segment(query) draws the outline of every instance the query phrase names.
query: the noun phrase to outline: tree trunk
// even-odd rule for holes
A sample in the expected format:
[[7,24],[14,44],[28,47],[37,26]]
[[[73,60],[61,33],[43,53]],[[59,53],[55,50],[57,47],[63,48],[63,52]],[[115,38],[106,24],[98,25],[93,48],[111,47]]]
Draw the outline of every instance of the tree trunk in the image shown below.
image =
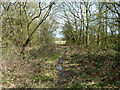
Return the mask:
[[120,52],[120,17],[119,15],[118,20],[119,25],[118,28],[118,52]]
[[101,44],[101,34],[102,22],[102,7],[100,2],[99,4],[99,23],[98,36],[98,45],[100,48]]
[[80,44],[82,47],[82,36],[81,38],[82,30],[82,25],[83,27],[82,23],[81,21],[81,23],[80,34],[79,39],[80,37],[79,41],[80,39]]
[[89,21],[88,8],[88,3],[87,1],[86,12],[86,17],[87,21],[86,32],[86,45],[88,48],[89,44]]
[[82,44],[84,44],[85,37],[84,32],[84,23],[83,26],[83,35]]
[[25,54],[24,50],[25,52],[25,47],[27,46],[31,39],[30,38],[29,36],[28,38],[23,45],[22,48],[21,54],[25,55],[23,54]]
[[107,21],[108,15],[107,17],[108,10],[107,12],[107,8],[106,6],[106,10],[105,17],[106,18],[105,25],[105,33],[106,31],[105,36],[105,48],[107,45],[107,23],[108,25]]

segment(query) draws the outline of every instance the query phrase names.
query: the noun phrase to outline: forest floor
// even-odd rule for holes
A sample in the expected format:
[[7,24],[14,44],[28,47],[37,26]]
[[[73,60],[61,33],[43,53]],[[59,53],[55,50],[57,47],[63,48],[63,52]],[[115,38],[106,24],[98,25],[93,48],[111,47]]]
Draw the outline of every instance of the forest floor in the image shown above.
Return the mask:
[[[61,46],[43,45],[45,46],[35,47],[33,48],[27,47],[25,56],[20,55],[17,50],[16,48],[7,49],[6,51],[3,51],[2,68],[2,88],[22,88],[20,87],[27,88],[79,88],[83,87],[84,88],[88,87],[95,88],[120,88],[120,71],[119,73],[120,67],[120,62],[118,54],[118,52],[113,50],[92,49],[89,49],[81,48],[78,46]],[[60,74],[58,69],[56,68],[61,57],[62,57],[63,61],[61,65],[62,67],[62,71]],[[61,52],[66,49],[66,52]]]

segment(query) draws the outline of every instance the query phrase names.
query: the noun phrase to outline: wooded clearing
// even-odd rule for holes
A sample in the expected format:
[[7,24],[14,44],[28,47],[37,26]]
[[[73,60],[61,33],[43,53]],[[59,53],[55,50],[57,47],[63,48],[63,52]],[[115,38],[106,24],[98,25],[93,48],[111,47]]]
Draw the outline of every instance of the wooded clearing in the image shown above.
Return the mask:
[[41,2],[38,0],[31,2],[27,0],[24,0],[24,2],[16,0],[10,2],[10,0],[6,2],[0,0],[0,24],[1,28],[0,37],[1,56],[0,69],[0,89],[3,88],[120,88],[120,2],[114,1],[109,0],[105,2],[99,0],[95,2],[87,0],[79,0],[71,2],[71,1],[60,2],[56,1],[48,2]]

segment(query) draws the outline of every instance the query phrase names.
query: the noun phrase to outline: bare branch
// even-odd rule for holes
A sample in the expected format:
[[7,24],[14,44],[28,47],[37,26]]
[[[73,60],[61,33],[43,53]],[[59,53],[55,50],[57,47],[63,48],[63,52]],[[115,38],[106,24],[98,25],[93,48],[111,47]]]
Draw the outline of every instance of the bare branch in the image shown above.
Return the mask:
[[[120,16],[120,14],[116,8],[117,7],[113,7],[115,8],[115,10],[111,9],[111,7],[106,4],[106,7],[113,12],[119,15],[117,16]],[[115,6],[114,4],[113,6]]]
[[35,29],[34,29],[30,35],[30,38],[36,30],[42,23],[49,15],[49,14],[54,3],[55,2],[51,2],[47,11],[43,18],[38,24]]
[[40,17],[41,13],[41,5],[40,7],[41,2],[39,2],[39,14],[32,19],[28,24],[27,26],[28,34],[29,36],[29,27],[30,25],[35,19]]
[[27,21],[28,23],[29,21],[26,9],[27,1],[27,0],[26,1],[25,3],[24,1],[23,10],[24,10]]

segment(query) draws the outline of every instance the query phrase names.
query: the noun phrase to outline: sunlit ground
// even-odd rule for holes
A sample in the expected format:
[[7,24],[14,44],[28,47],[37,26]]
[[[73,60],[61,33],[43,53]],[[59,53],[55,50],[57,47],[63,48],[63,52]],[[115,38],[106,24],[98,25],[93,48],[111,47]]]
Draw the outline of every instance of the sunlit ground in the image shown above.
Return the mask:
[[[38,48],[33,48],[29,50],[26,51],[26,56],[22,56],[14,52],[11,52],[11,50],[4,51],[5,55],[5,57],[3,53],[3,65],[4,63],[2,74],[4,75],[2,79],[2,84],[4,88],[8,87],[12,88],[19,87],[23,87],[42,88],[54,88],[58,87],[71,88],[89,87],[96,88],[101,87],[106,88],[115,87],[119,87],[120,82],[119,79],[119,67],[118,67],[116,62],[115,61],[119,59],[116,55],[118,55],[117,51],[111,50],[106,51],[95,49],[90,49],[92,50],[81,48],[75,48],[72,46],[70,47],[57,45],[53,47],[52,46],[46,50],[43,49],[50,46],[45,45],[47,46],[42,46]],[[63,60],[63,62],[61,65],[62,69],[61,73],[58,72],[60,71],[56,68],[58,64],[60,58],[64,59]],[[66,52],[62,53],[65,48]],[[10,48],[13,50],[16,48]]]

